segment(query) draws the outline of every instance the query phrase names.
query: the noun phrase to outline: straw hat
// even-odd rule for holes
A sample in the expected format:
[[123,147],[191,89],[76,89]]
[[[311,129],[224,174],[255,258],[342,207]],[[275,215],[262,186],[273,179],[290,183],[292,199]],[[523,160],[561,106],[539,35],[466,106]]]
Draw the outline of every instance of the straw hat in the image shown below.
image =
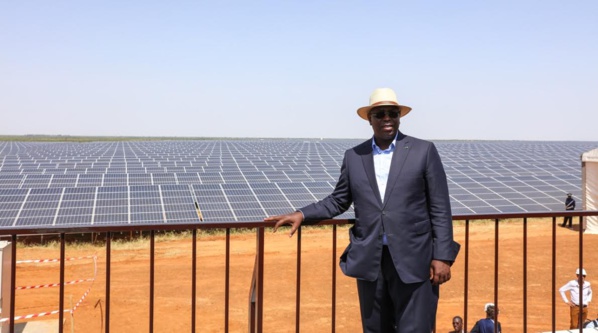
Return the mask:
[[[581,275],[586,276],[587,276],[587,274],[585,270],[586,269],[581,269]],[[579,275],[580,274],[580,270],[579,267],[576,271],[576,275]]]
[[357,114],[363,119],[368,120],[368,112],[373,108],[379,106],[389,105],[398,107],[400,111],[400,117],[402,117],[409,113],[413,109],[410,107],[398,104],[395,92],[389,88],[378,88],[371,94],[368,106],[362,107],[357,110]]

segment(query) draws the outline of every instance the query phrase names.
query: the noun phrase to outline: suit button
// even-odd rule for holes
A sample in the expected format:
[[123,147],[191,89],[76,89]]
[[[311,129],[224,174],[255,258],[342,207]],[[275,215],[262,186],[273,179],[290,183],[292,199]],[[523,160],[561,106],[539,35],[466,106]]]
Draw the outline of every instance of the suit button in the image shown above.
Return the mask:
[[386,213],[385,211],[382,211],[382,214],[383,216],[387,214]]

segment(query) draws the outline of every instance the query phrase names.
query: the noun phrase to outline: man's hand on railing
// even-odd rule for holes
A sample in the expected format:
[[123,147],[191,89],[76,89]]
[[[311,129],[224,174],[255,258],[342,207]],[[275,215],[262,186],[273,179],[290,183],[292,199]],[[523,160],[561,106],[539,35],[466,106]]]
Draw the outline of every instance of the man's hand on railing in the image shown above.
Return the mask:
[[276,222],[274,229],[275,233],[279,227],[285,225],[290,225],[291,227],[289,237],[292,237],[301,224],[303,218],[303,214],[298,211],[292,213],[283,215],[271,216],[264,219],[265,222]]

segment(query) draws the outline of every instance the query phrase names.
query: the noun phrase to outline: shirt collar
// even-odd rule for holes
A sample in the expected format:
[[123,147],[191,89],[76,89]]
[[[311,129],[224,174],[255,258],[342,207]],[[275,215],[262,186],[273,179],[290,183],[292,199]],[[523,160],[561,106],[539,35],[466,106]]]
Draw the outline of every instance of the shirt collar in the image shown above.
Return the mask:
[[372,137],[372,149],[375,155],[376,154],[380,154],[384,152],[389,152],[387,153],[394,152],[395,148],[395,143],[397,139],[398,135],[398,130],[391,144],[386,150],[382,150],[376,143],[375,141],[375,137]]

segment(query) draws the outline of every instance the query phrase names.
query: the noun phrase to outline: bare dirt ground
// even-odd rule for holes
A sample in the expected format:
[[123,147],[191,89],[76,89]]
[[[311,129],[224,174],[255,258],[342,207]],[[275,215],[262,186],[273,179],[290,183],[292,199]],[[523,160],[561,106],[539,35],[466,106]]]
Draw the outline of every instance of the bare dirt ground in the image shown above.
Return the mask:
[[[355,280],[343,276],[331,254],[332,232],[330,228],[303,228],[302,245],[300,332],[331,332],[331,267],[337,270],[336,332],[360,332],[361,328]],[[130,243],[113,245],[111,255],[110,332],[147,332],[149,328],[149,241],[135,241]],[[191,323],[191,238],[185,239],[163,240],[156,242],[154,332],[189,332]],[[267,230],[265,247],[264,332],[295,332],[296,258],[296,238],[289,239],[286,229],[274,234]],[[223,332],[225,319],[224,305],[225,287],[225,250],[224,235],[200,235],[198,242],[197,273],[197,332]],[[551,220],[528,222],[528,332],[551,331],[553,288],[551,276],[552,253],[551,249],[552,231]],[[499,318],[505,332],[523,332],[523,222],[501,222],[499,230]],[[104,332],[103,321],[106,315],[105,284],[105,250],[103,246],[80,245],[66,247],[66,257],[76,257],[97,254],[97,273],[94,280],[65,286],[65,308],[72,308],[91,285],[91,290],[73,314],[65,314],[65,332],[70,332],[74,322],[74,332]],[[468,329],[472,327],[476,320],[484,317],[483,306],[494,299],[494,222],[477,222],[470,226]],[[248,332],[248,299],[255,254],[255,235],[251,233],[231,235],[229,332]],[[442,287],[437,319],[437,332],[449,332],[452,316],[464,314],[464,247],[453,267],[453,279]],[[579,260],[577,254],[579,234],[573,230],[558,227],[556,234],[557,243],[555,284],[557,289],[573,277]],[[16,301],[16,315],[34,314],[58,309],[58,288],[17,290]],[[28,286],[59,282],[59,263],[18,264],[17,286]],[[67,261],[65,281],[94,278],[93,259]],[[598,271],[596,244],[598,235],[584,235],[584,266],[592,283]],[[55,247],[18,247],[16,260],[51,258],[59,258],[59,249]],[[568,328],[568,309],[556,291],[556,329]],[[339,228],[337,258],[348,242],[347,229]],[[455,225],[455,239],[464,246],[465,229],[463,223]],[[591,304],[589,318],[597,317],[598,308]],[[54,314],[39,319],[59,318]]]

